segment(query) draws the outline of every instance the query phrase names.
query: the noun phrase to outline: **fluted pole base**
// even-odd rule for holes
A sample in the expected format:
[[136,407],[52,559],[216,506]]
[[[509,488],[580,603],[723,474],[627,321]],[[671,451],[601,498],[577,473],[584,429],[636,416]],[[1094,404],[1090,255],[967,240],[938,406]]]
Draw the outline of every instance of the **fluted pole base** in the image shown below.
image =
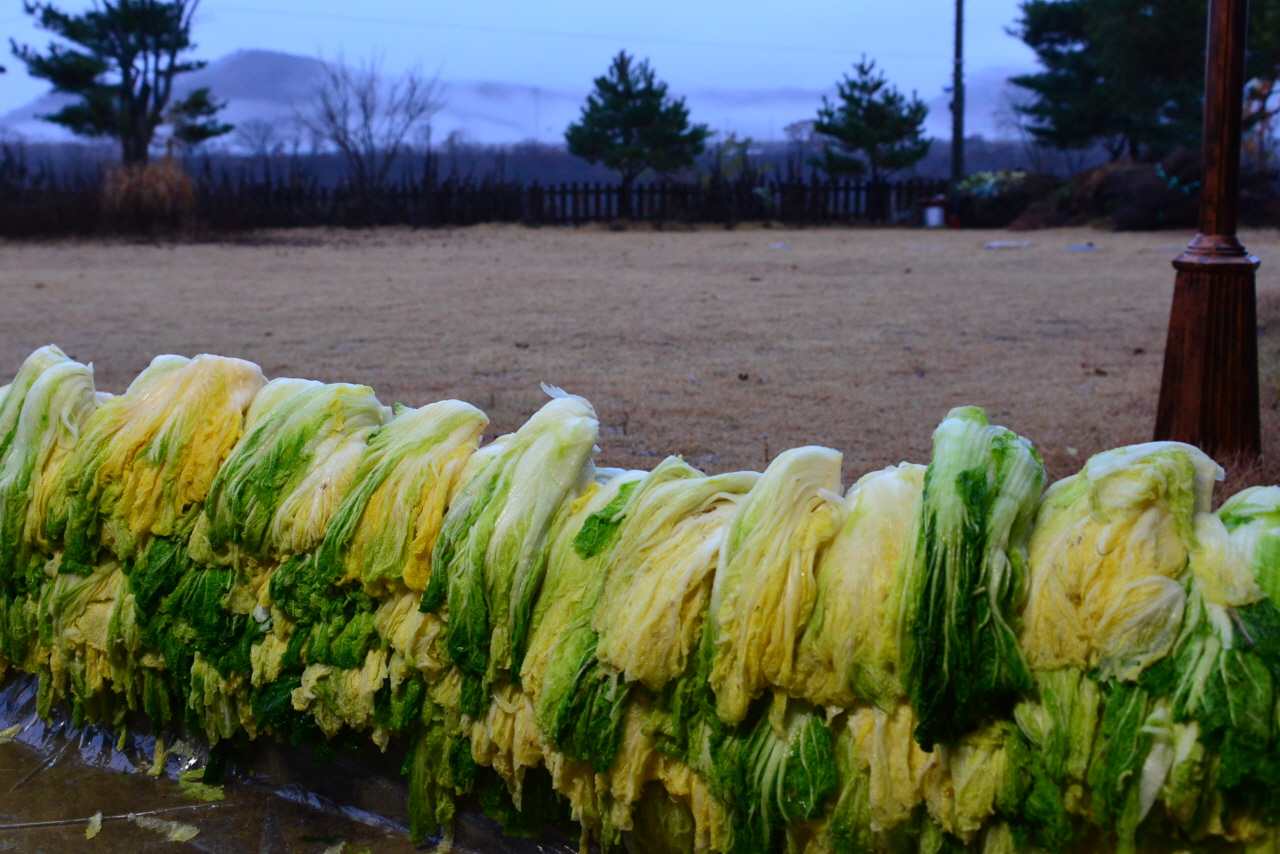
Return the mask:
[[1246,254],[1236,239],[1199,235],[1184,254],[1173,262],[1177,271],[1154,438],[1181,441],[1198,446],[1217,458],[1254,459],[1260,454],[1259,397],[1255,276],[1258,260]]

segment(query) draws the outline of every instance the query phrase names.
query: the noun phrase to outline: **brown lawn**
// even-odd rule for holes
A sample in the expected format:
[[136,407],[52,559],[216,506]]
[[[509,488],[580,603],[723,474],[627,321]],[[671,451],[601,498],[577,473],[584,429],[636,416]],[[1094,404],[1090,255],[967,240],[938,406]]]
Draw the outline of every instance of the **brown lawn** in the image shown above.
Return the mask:
[[[117,393],[157,354],[212,352],[255,360],[271,375],[369,383],[384,401],[417,405],[447,396],[471,401],[491,414],[493,434],[512,430],[544,400],[540,380],[592,399],[603,424],[601,463],[649,469],[666,453],[679,453],[707,471],[761,467],[782,449],[802,444],[830,445],[844,452],[846,483],[872,469],[902,460],[927,461],[930,432],[951,406],[971,403],[1038,443],[1055,478],[1072,472],[1091,452],[1150,439],[1173,277],[1169,262],[1189,233],[1116,234],[1078,229],[1023,233],[868,229],[636,231],[487,226],[453,230],[299,231],[265,233],[239,243],[161,245],[112,242],[0,244],[0,375],[11,375],[28,351],[51,341],[96,367],[100,388]],[[1280,331],[1280,233],[1246,232],[1246,244],[1262,257],[1263,361],[1275,365]],[[1269,457],[1280,451],[1280,427],[1267,415]],[[1023,248],[985,249],[992,240],[1030,242]],[[1277,398],[1264,378],[1264,400],[1270,412]],[[1091,241],[1094,251],[1068,250]]]

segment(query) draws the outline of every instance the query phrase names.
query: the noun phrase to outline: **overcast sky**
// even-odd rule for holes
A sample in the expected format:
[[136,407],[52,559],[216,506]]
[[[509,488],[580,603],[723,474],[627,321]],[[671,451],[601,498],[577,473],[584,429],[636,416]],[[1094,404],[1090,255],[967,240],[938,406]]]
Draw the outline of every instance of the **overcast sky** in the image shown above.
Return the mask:
[[[496,81],[583,92],[620,48],[648,58],[674,91],[801,88],[826,89],[864,52],[878,61],[896,85],[931,101],[949,82],[954,6],[949,0],[792,0],[782,3],[670,0],[624,3],[595,0],[483,0],[449,4],[404,0],[308,0],[203,0],[194,30],[200,58],[215,59],[238,48],[263,48],[299,54],[354,57],[381,50],[390,69],[418,64],[448,80]],[[1016,19],[1018,0],[967,0],[966,63],[975,76],[1000,74],[1032,67],[1033,54],[1004,30]],[[27,102],[48,88],[28,78],[18,62],[6,61],[11,73],[0,78],[0,114]],[[20,0],[0,0],[0,32],[21,42],[44,45],[49,40],[22,13]],[[85,0],[63,0],[67,11],[85,7]],[[694,120],[716,123],[718,116],[693,116]]]

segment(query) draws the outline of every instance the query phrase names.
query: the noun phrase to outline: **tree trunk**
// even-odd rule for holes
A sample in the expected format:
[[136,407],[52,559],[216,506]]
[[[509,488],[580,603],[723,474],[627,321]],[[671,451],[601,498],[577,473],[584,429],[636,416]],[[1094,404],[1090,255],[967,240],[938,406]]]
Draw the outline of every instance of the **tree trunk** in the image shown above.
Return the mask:
[[120,140],[122,152],[122,163],[125,167],[144,166],[149,162],[149,140],[143,141],[136,132],[129,132],[121,136]]

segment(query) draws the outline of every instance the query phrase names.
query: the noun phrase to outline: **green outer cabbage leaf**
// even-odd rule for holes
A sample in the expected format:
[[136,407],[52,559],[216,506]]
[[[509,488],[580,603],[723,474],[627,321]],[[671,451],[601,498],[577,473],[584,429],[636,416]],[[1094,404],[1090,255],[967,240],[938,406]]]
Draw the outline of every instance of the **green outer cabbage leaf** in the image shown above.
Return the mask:
[[600,426],[588,401],[547,387],[553,398],[514,434],[498,439],[495,451],[473,454],[472,477],[456,495],[444,519],[433,556],[433,571],[420,607],[429,612],[448,602],[448,650],[455,663],[472,678],[492,682],[502,674],[518,680],[534,605],[545,571],[551,526],[562,503],[576,485],[583,487],[593,479],[593,456]]
[[934,455],[927,472],[913,552],[900,576],[899,617],[899,649],[902,678],[919,717],[916,739],[927,750],[939,742],[952,742],[987,718],[1001,714],[1030,688],[1030,677],[1017,642],[1018,617],[1027,590],[1026,547],[1045,478],[1042,462],[1030,442],[1006,429],[989,424],[984,412],[975,406],[953,409],[934,433]]
[[443,519],[448,495],[458,474],[477,447],[489,418],[470,404],[447,399],[415,410],[397,406],[395,418],[375,433],[355,475],[353,485],[331,519],[324,540],[316,552],[317,571],[332,579],[359,580],[370,594],[380,589],[388,580],[402,580],[411,589],[422,590],[431,571],[430,554]]
[[390,419],[390,409],[379,403],[369,387],[341,383],[329,384],[280,377],[265,386],[248,414],[246,432],[214,479],[205,509],[208,543],[215,552],[232,548],[259,561],[305,553],[321,543],[331,518],[345,494],[364,455],[369,437]]

